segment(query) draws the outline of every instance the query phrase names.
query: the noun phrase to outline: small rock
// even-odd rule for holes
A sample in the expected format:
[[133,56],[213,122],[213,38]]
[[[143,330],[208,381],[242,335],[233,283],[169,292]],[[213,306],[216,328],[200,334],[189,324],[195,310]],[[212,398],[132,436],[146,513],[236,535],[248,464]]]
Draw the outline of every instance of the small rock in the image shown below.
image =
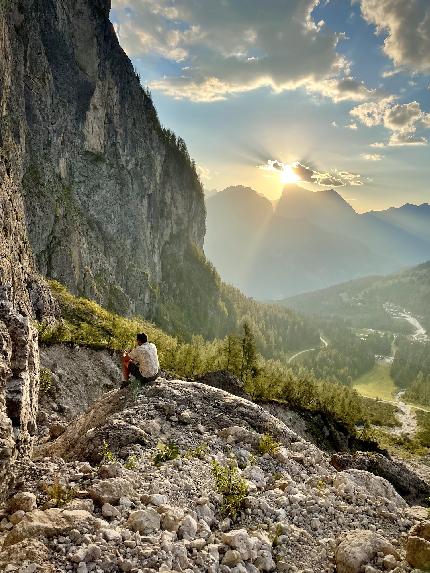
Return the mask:
[[181,539],[191,540],[195,539],[197,531],[197,524],[196,520],[189,515],[187,515],[182,521],[180,525],[178,534]]
[[153,505],[155,506],[159,506],[168,504],[168,500],[167,496],[159,494],[153,494],[149,496],[149,498],[148,502]]
[[9,517],[9,521],[13,524],[15,525],[19,523],[24,518],[25,514],[26,513],[22,510],[19,510],[15,512]]
[[337,569],[337,573],[359,573],[362,567],[368,564],[380,553],[385,556],[390,554],[399,559],[399,555],[393,546],[385,539],[377,533],[365,530],[356,530],[345,534],[341,539],[335,553],[335,558]]
[[94,503],[92,499],[75,499],[73,500],[67,504],[67,509],[72,510],[82,510],[87,511],[91,513],[94,512]]
[[93,500],[102,505],[106,503],[115,504],[119,502],[121,498],[125,496],[134,497],[135,493],[133,486],[130,482],[123,478],[116,477],[101,481],[93,485],[88,491]]
[[20,510],[25,512],[29,512],[37,508],[37,504],[36,497],[33,493],[29,492],[20,492],[15,495],[9,502],[8,507],[8,512],[13,513]]
[[222,564],[227,566],[229,567],[233,567],[237,565],[242,560],[239,551],[233,549],[229,549],[225,554],[223,560],[222,559]]
[[77,471],[85,475],[91,474],[93,471],[93,469],[91,465],[87,462],[83,462],[77,465]]
[[138,510],[130,513],[126,526],[131,529],[138,532],[143,535],[147,535],[157,531],[160,529],[161,520],[160,519],[160,515],[152,508],[148,508],[145,510]]
[[416,568],[426,570],[430,570],[430,521],[423,521],[412,528],[409,533],[406,546],[406,559],[410,565]]
[[255,541],[254,539],[250,537],[246,529],[241,529],[239,530],[234,530],[224,534],[222,538],[223,542],[227,545],[233,548],[238,550],[243,560],[248,560],[251,556]]
[[51,425],[49,429],[49,434],[51,439],[54,440],[61,436],[66,430],[67,429],[67,425],[58,421],[54,421]]
[[120,463],[111,463],[107,464],[104,464],[100,466],[98,470],[98,474],[101,478],[106,479],[110,478],[119,477],[122,473],[123,469]]
[[105,517],[116,517],[120,515],[120,512],[112,505],[108,503],[105,503],[102,507],[102,515]]
[[388,570],[389,571],[395,568],[397,564],[397,562],[396,558],[392,555],[386,555],[383,559],[383,563],[384,569]]

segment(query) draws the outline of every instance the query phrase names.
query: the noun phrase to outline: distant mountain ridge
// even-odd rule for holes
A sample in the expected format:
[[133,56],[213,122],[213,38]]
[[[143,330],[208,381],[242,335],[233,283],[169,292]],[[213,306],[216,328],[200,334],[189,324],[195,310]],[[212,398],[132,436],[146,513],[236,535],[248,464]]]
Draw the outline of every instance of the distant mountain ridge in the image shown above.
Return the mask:
[[430,259],[430,205],[425,203],[419,206],[407,204],[402,207],[360,214],[332,188],[314,193],[291,183],[286,186],[280,199],[275,205],[251,188],[240,186],[230,187],[206,199],[207,215],[207,231],[204,250],[224,279],[257,299],[277,299],[323,288],[352,279],[374,274],[386,274]]

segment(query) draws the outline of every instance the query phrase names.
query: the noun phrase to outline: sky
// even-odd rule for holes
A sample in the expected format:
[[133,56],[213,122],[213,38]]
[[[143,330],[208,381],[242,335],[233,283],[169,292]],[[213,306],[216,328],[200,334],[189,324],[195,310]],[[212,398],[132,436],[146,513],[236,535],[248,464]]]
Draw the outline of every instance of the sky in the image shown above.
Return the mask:
[[293,182],[315,191],[334,188],[359,212],[430,201],[430,0],[112,0],[111,18],[122,46],[131,59],[144,87],[149,87],[162,124],[184,139],[197,165],[205,191],[219,190],[232,185],[248,185],[274,201],[279,197],[285,184]]

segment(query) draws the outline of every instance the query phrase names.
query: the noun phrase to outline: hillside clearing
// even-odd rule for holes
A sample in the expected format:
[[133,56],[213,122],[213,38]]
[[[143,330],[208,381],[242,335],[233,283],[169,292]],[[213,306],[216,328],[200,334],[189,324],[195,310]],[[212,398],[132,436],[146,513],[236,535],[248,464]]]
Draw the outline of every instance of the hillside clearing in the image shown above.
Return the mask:
[[390,375],[390,365],[385,363],[376,363],[373,368],[355,381],[354,388],[358,393],[366,397],[391,401],[395,398],[396,387]]

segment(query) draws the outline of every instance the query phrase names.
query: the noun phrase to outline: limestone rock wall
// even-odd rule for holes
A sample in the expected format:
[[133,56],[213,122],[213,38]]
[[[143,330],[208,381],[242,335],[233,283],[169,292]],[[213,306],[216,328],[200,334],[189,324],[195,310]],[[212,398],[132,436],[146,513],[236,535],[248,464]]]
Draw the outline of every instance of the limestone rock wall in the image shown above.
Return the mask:
[[202,248],[205,229],[205,210],[202,189],[194,168],[183,143],[161,128],[152,102],[141,86],[131,63],[121,48],[109,19],[110,1],[104,0],[22,0],[16,17],[14,53],[10,56],[14,62],[15,99],[24,154],[23,173],[23,192],[29,237],[38,269],[43,275],[57,279],[68,286],[73,293],[83,295],[123,314],[141,314],[154,319],[161,293],[174,304],[180,302],[164,277],[162,261],[169,255],[179,267],[190,245]]
[[17,96],[25,88],[21,78],[15,75],[16,30],[21,25],[21,15],[11,2],[6,12],[7,3],[2,3],[0,10],[0,499],[13,478],[13,464],[18,457],[27,455],[30,451],[36,424],[39,378],[39,360],[37,340],[37,332],[32,324],[31,317],[41,318],[55,312],[55,307],[45,284],[35,271],[30,247],[27,238],[23,200],[20,192],[25,152],[25,113],[23,101]]

